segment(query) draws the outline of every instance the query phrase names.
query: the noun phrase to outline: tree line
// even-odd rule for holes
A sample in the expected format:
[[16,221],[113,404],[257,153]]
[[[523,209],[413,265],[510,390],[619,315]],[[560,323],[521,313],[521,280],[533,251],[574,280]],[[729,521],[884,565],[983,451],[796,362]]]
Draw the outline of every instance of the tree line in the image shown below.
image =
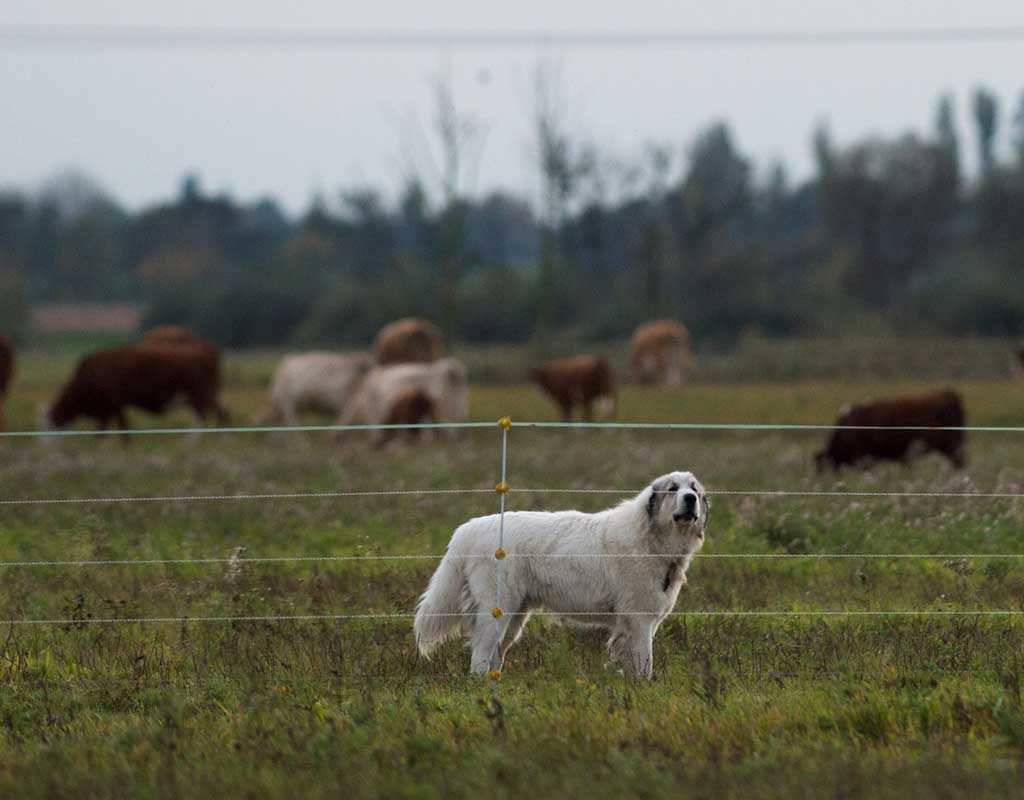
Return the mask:
[[[23,334],[28,305],[45,302],[143,302],[148,324],[180,322],[230,346],[365,344],[386,321],[409,314],[434,319],[454,339],[477,342],[519,342],[561,335],[590,340],[623,338],[639,320],[665,316],[683,320],[700,340],[726,342],[752,329],[771,336],[836,335],[854,331],[1020,336],[1024,331],[1024,102],[1004,120],[994,94],[978,88],[969,99],[979,172],[968,181],[962,166],[964,143],[956,125],[952,97],[938,98],[933,130],[839,144],[823,124],[810,136],[817,166],[812,178],[793,184],[780,163],[758,172],[725,122],[710,123],[684,148],[652,144],[633,161],[615,160],[571,134],[550,82],[538,81],[534,124],[540,204],[501,190],[476,198],[463,189],[465,165],[479,130],[460,112],[443,81],[436,86],[437,169],[410,178],[394,204],[370,186],[315,199],[303,214],[291,219],[272,198],[249,203],[204,192],[198,176],[186,176],[176,198],[132,213],[81,174],[63,174],[37,192],[0,191],[0,326]],[[1012,144],[1007,158],[996,145],[1007,134]]]

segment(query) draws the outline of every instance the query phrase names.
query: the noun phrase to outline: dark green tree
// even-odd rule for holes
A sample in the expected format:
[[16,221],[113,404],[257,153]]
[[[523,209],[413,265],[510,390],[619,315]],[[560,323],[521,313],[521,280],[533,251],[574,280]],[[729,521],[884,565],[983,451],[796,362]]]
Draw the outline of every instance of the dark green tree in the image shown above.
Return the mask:
[[979,151],[979,159],[983,178],[991,174],[995,162],[994,153],[994,145],[998,124],[998,99],[993,93],[983,87],[979,87],[975,91],[973,97],[973,112],[977,131]]
[[939,99],[936,110],[935,127],[936,142],[942,149],[950,163],[950,167],[959,178],[960,169],[959,146],[959,138],[956,130],[955,119],[955,113],[952,96],[944,93]]

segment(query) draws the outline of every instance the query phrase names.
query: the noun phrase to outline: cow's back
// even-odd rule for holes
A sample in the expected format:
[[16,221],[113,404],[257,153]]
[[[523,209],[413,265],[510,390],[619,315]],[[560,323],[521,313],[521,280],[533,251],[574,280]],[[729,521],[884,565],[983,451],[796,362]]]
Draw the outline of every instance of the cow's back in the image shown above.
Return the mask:
[[375,339],[374,348],[374,355],[377,365],[384,366],[412,363],[431,363],[441,357],[443,348],[440,330],[430,321],[414,318],[404,318],[388,324],[379,331]]
[[51,422],[59,427],[80,416],[92,417],[103,422],[117,417],[128,407],[135,407],[154,414],[164,412],[177,397],[183,396],[200,415],[216,410],[216,377],[211,368],[211,354],[208,348],[200,347],[191,348],[141,343],[96,352],[81,359],[71,378],[61,391],[49,414]]
[[409,363],[390,366],[374,366],[366,375],[353,395],[342,417],[343,424],[379,424],[384,419],[391,404],[397,396],[410,390],[424,390],[436,404],[440,422],[461,422],[468,418],[468,374],[464,364],[458,359],[447,357],[429,364]]
[[272,399],[279,405],[290,405],[300,409],[332,411],[336,413],[342,410],[360,382],[372,368],[372,358],[366,353],[355,353],[309,352],[284,357],[276,370],[271,390]]
[[954,391],[943,391],[934,394],[869,402],[856,405],[841,413],[823,455],[836,464],[852,464],[864,459],[903,460],[915,445],[945,454],[958,466],[963,462],[963,431],[948,429],[963,427],[965,418],[961,396]]

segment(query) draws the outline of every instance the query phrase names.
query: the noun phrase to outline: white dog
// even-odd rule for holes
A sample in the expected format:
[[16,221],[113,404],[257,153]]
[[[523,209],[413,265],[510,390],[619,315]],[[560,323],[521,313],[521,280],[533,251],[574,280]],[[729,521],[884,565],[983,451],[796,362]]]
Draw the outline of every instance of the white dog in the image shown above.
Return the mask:
[[[709,504],[702,486],[690,472],[672,472],[655,480],[637,496],[595,515],[574,511],[550,512],[506,512],[504,522],[504,549],[508,555],[501,567],[500,595],[496,600],[495,555],[499,540],[499,515],[474,518],[457,528],[446,553],[420,601],[413,627],[420,652],[427,657],[439,644],[462,633],[471,637],[471,672],[479,673],[501,668],[507,651],[519,638],[531,613],[542,609],[568,621],[610,629],[608,648],[611,659],[631,674],[647,678],[653,676],[652,647],[656,629],[674,607],[692,556],[702,548],[708,521]],[[503,613],[496,622],[491,613],[500,603]]]

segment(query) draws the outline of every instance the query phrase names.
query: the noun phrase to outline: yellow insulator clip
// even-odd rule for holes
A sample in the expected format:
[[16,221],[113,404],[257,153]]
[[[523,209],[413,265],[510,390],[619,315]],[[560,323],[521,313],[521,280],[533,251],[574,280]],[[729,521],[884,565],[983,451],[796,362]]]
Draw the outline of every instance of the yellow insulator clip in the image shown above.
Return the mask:
[[492,616],[497,619],[503,617],[503,611],[500,607],[496,607],[492,609]]
[[510,491],[510,487],[508,483],[503,481],[495,485],[495,491],[500,494],[506,494]]
[[501,560],[505,559],[506,555],[506,551],[502,548],[498,547],[495,552],[495,557],[497,560]]
[[512,424],[512,420],[509,416],[505,416],[499,419],[498,424],[499,428],[507,430],[511,428]]
[[500,671],[496,669],[490,669],[488,675],[492,681],[498,681],[501,675]]

